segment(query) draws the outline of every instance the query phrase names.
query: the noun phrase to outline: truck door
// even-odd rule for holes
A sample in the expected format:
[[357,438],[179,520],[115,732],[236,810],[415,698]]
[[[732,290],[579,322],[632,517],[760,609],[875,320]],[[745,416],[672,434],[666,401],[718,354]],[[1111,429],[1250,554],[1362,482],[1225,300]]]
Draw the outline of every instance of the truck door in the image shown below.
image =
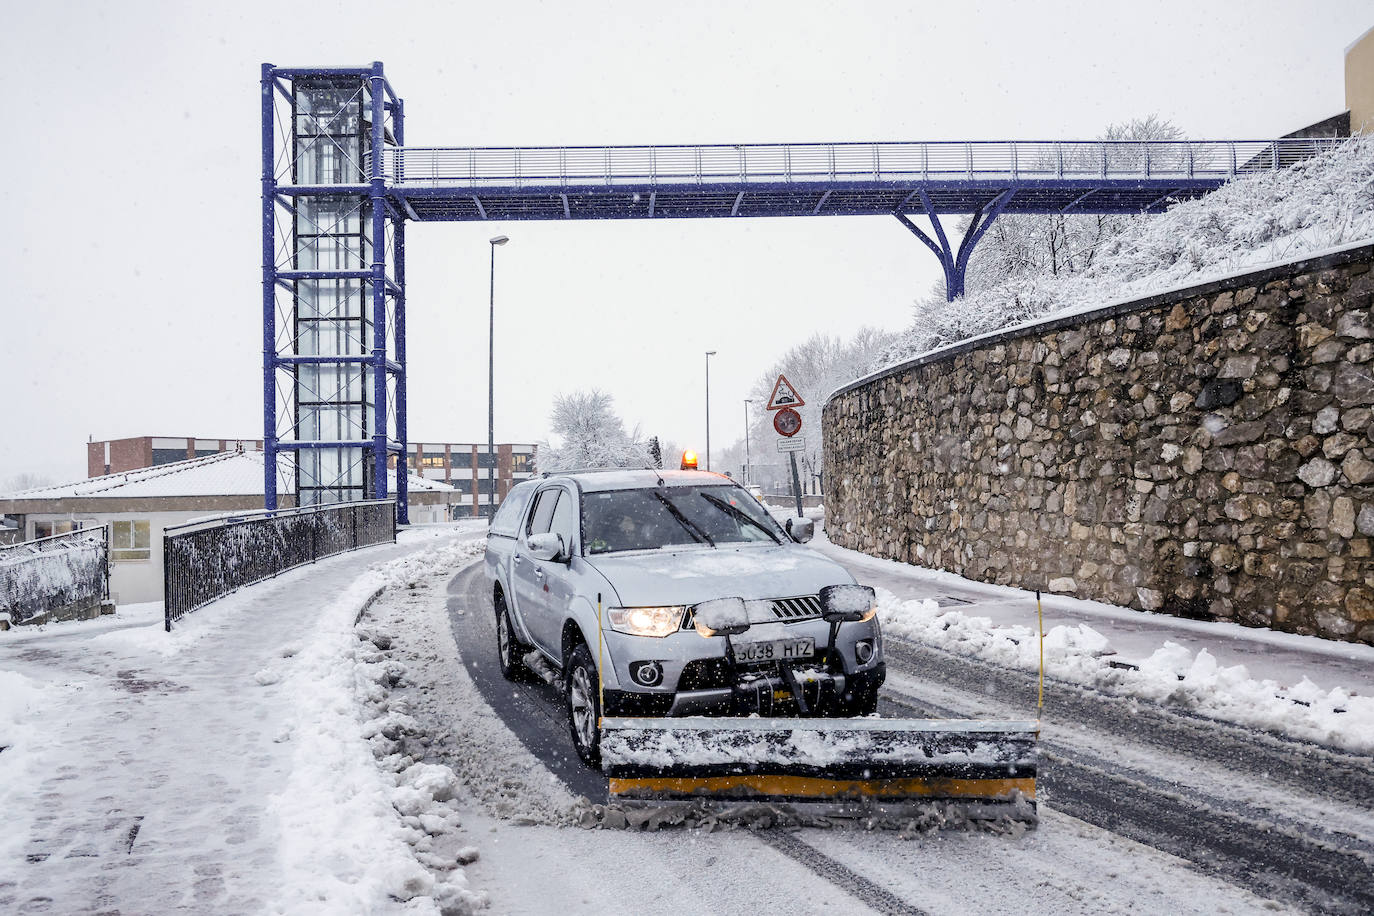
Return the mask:
[[550,647],[542,638],[540,624],[548,615],[546,610],[548,581],[545,567],[555,564],[535,559],[528,547],[528,536],[548,532],[561,488],[555,486],[540,490],[535,496],[535,501],[526,524],[520,532],[513,550],[511,579],[519,618],[524,629],[537,645],[557,656],[557,646]]
[[576,494],[567,490],[561,490],[548,529],[561,537],[570,558],[570,562],[546,562],[542,564],[545,580],[544,602],[538,623],[534,624],[540,631],[539,639],[561,660],[561,640],[563,623],[567,619],[574,592],[572,570],[572,563],[581,562],[576,558],[580,516]]

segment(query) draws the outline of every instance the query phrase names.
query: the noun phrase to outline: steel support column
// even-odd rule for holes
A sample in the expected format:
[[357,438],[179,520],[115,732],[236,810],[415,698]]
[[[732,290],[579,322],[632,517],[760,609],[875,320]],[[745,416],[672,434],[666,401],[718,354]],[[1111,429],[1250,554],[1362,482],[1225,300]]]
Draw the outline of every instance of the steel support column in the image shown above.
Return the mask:
[[[397,502],[397,524],[408,525],[408,453],[407,398],[406,308],[406,241],[404,216],[393,219],[393,271],[396,290],[394,298],[394,360],[399,368],[395,372],[396,437],[400,445],[400,453],[397,458],[396,498]],[[395,99],[393,103],[392,119],[397,145],[404,145],[404,108],[402,99]],[[418,467],[417,473],[424,473]]]
[[[384,117],[385,83],[380,62],[374,62],[370,79],[370,188],[372,241],[371,287],[373,331],[373,406],[372,455],[374,471],[374,499],[384,499],[388,497],[387,475],[387,424],[386,411],[387,397],[386,246],[386,188],[382,170],[384,147]],[[397,476],[408,473],[407,454],[403,453],[398,459]]]
[[912,222],[904,213],[898,211],[893,214],[910,231],[929,247],[940,261],[945,276],[947,301],[964,296],[967,265],[974,247],[1015,194],[1015,189],[1005,190],[979,208],[974,213],[956,252],[951,246],[935,208],[925,190],[920,188],[917,193],[938,239],[938,243]]
[[275,325],[275,217],[276,195],[274,169],[274,68],[269,62],[262,65],[261,86],[262,194],[262,326],[263,344],[264,488],[264,509],[276,510],[278,501],[276,464],[277,460],[277,438],[275,388],[276,358]]

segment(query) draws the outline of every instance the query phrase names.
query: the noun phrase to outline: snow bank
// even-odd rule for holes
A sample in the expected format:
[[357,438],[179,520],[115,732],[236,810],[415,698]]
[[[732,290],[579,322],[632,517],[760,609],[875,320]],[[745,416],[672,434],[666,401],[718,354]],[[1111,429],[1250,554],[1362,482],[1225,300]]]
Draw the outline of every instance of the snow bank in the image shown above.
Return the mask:
[[[286,911],[371,912],[405,900],[417,912],[465,912],[483,905],[483,899],[467,890],[456,850],[444,861],[424,839],[458,820],[448,805],[456,779],[448,769],[409,762],[396,773],[397,755],[384,776],[373,750],[414,728],[403,707],[388,702],[387,689],[405,677],[404,667],[383,655],[384,638],[362,641],[354,626],[361,612],[381,589],[413,589],[422,578],[452,569],[481,551],[483,541],[470,539],[445,542],[368,570],[319,615],[318,624],[306,645],[285,647],[281,672],[269,666],[254,678],[264,684],[280,680],[295,699],[296,714],[277,739],[294,745],[291,775],[273,802],[277,816],[285,881],[279,895]],[[436,878],[434,868],[447,865],[448,873]]]
[[1021,277],[971,292],[954,303],[934,305],[885,353],[881,361],[889,366],[957,341],[1219,279],[1237,273],[1374,240],[1374,138],[1356,138],[1333,150],[1283,170],[1240,177],[1205,197],[1174,205],[1165,214],[1130,217],[1126,230],[1099,245],[1090,268],[1080,273]]
[[[1086,624],[1055,627],[1044,634],[1044,660],[1046,675],[1121,696],[1132,696],[1187,709],[1209,717],[1360,753],[1374,752],[1374,697],[1352,695],[1346,688],[1321,689],[1307,679],[1289,687],[1271,679],[1253,680],[1244,665],[1222,667],[1204,647],[1196,653],[1168,640],[1138,666],[1112,664],[1115,653],[1104,636]],[[887,590],[878,589],[879,618],[885,633],[1012,668],[1038,670],[1039,643],[1035,629],[1025,626],[994,626],[991,619],[940,608],[934,600],[901,600]]]

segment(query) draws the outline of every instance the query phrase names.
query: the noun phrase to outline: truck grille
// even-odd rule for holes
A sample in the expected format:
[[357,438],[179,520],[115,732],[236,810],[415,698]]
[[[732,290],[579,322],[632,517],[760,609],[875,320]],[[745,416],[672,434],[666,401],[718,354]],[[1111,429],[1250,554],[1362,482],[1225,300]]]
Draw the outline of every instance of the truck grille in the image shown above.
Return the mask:
[[[821,616],[821,608],[818,596],[817,595],[771,599],[771,610],[776,620],[790,623],[798,621],[814,619]],[[690,630],[694,628],[694,611],[689,607],[682,624],[682,630]]]
[[776,618],[785,621],[811,619],[821,616],[821,606],[817,596],[803,596],[799,597],[774,599],[772,603],[772,610]]

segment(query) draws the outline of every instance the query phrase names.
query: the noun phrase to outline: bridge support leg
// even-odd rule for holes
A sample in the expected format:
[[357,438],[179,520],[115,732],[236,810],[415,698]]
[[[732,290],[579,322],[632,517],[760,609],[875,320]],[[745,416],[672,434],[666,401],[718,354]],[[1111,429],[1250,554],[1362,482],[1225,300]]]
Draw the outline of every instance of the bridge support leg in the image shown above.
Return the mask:
[[974,247],[1016,192],[1012,189],[1006,190],[975,211],[956,252],[951,246],[937,213],[926,191],[922,189],[918,193],[926,215],[933,227],[938,243],[912,222],[904,213],[898,211],[893,214],[905,227],[919,238],[939,259],[945,275],[947,301],[951,301],[964,295],[965,279],[968,262]]

